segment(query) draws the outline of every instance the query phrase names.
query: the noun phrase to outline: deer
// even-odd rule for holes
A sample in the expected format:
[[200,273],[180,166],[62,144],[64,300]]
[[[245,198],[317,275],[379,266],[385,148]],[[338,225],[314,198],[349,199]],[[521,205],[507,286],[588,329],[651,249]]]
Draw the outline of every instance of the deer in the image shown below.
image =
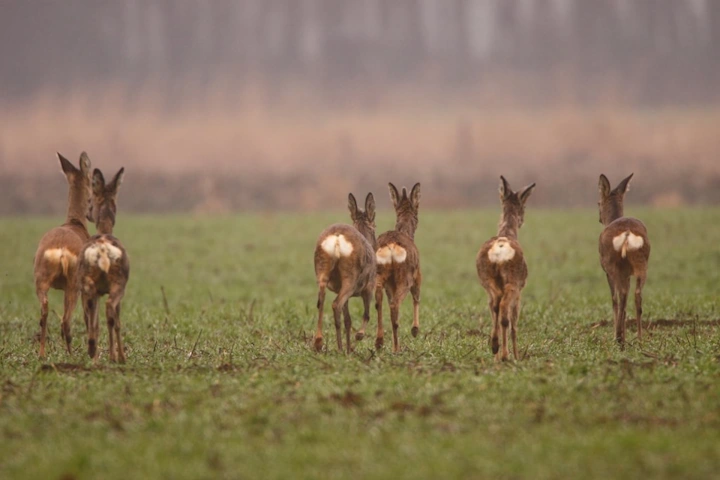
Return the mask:
[[[487,291],[492,320],[490,339],[491,350],[497,361],[507,361],[509,356],[507,333],[509,328],[512,342],[514,359],[518,361],[517,336],[517,324],[519,316],[522,290],[525,286],[528,274],[528,269],[521,246],[518,240],[518,232],[524,222],[525,204],[535,187],[535,182],[516,192],[511,189],[507,180],[501,175],[499,189],[502,210],[497,235],[486,241],[481,247],[476,258],[476,268],[481,285]],[[502,332],[502,350],[499,341],[500,332]]]
[[34,279],[36,294],[41,306],[40,319],[40,339],[39,358],[45,358],[46,352],[47,320],[49,309],[48,293],[51,288],[64,291],[64,308],[61,326],[61,336],[65,342],[68,354],[72,354],[71,318],[78,301],[77,277],[77,262],[83,246],[90,236],[87,227],[87,222],[90,194],[90,172],[91,162],[86,152],[81,152],[78,169],[71,162],[59,153],[56,154],[69,186],[67,213],[65,221],[62,225],[54,228],[44,234],[40,241],[34,257]]
[[107,185],[100,169],[94,169],[92,180],[92,199],[89,217],[95,222],[98,233],[90,238],[80,253],[78,277],[86,326],[88,331],[88,355],[96,362],[98,358],[98,306],[100,297],[108,295],[106,303],[106,316],[109,338],[109,357],[112,362],[124,363],[126,358],[121,335],[120,309],[129,277],[130,267],[128,255],[123,245],[113,234],[117,208],[116,203],[118,191],[124,175],[124,168],[121,168]]
[[375,346],[377,350],[384,346],[384,332],[382,318],[383,290],[388,298],[393,335],[393,353],[400,351],[398,335],[400,305],[410,291],[413,301],[413,322],[411,330],[412,337],[417,337],[419,330],[419,310],[422,276],[420,266],[420,255],[413,238],[418,225],[418,214],[420,199],[420,182],[414,185],[409,195],[404,186],[401,195],[393,184],[389,183],[389,192],[396,214],[396,222],[395,229],[384,233],[378,238],[376,253],[377,273],[375,296],[378,322]]
[[635,302],[638,340],[641,341],[642,333],[642,290],[646,281],[650,250],[650,244],[646,227],[639,219],[624,216],[624,195],[628,192],[633,173],[620,182],[615,189],[611,189],[610,181],[602,173],[599,178],[599,221],[604,227],[599,238],[600,263],[607,277],[612,299],[614,318],[615,338],[620,347],[624,350],[626,331],[626,308],[630,285],[631,275],[636,277]]
[[375,202],[372,193],[368,193],[365,202],[365,212],[359,209],[355,198],[351,192],[348,197],[348,206],[353,225],[334,224],[325,229],[317,240],[314,255],[314,262],[317,285],[319,290],[317,303],[318,313],[317,329],[314,338],[314,349],[322,352],[323,344],[322,325],[326,289],[338,294],[332,304],[338,351],[343,352],[341,328],[341,313],[344,320],[347,353],[351,353],[350,334],[352,322],[347,301],[352,297],[361,296],[364,308],[362,328],[356,333],[356,340],[362,340],[369,318],[370,306],[375,286],[376,268],[374,252],[376,243],[375,234]]

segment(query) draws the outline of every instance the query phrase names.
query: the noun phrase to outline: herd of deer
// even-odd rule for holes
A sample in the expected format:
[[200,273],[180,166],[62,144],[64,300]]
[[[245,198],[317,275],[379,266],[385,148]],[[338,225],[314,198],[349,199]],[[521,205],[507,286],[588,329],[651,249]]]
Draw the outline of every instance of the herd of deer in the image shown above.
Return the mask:
[[[61,334],[71,354],[71,317],[77,301],[81,297],[88,338],[88,355],[96,361],[98,357],[98,303],[101,296],[108,295],[106,306],[110,360],[124,362],[126,358],[121,336],[120,306],[129,276],[129,260],[126,250],[112,233],[115,222],[117,194],[124,174],[122,167],[107,184],[101,171],[95,168],[91,176],[89,156],[83,151],[78,168],[58,153],[60,163],[69,185],[67,218],[63,225],[52,229],[42,237],[34,259],[34,273],[36,293],[41,305],[39,357],[45,357],[49,288],[64,290],[64,307]],[[370,304],[374,295],[378,321],[375,346],[380,349],[384,344],[382,308],[384,291],[388,298],[393,336],[393,351],[398,352],[399,308],[409,292],[413,299],[412,336],[419,334],[419,311],[421,283],[420,256],[414,241],[420,200],[420,183],[415,184],[409,193],[389,183],[390,196],[396,213],[396,228],[375,238],[375,202],[372,193],[367,194],[363,212],[352,194],[347,199],[353,225],[333,224],[322,232],[315,247],[314,262],[318,289],[318,321],[313,345],[319,352],[323,347],[322,325],[326,288],[338,294],[332,305],[338,350],[343,351],[341,315],[344,321],[347,353],[351,351],[350,336],[352,324],[347,301],[352,297],[361,296],[364,306],[363,321],[355,340],[363,340],[370,317]],[[509,358],[507,335],[509,328],[514,358],[518,360],[517,331],[521,294],[526,282],[528,270],[517,234],[524,221],[525,204],[535,187],[534,182],[516,193],[502,175],[499,190],[502,208],[498,233],[482,245],[475,260],[480,284],[487,291],[492,320],[490,342],[492,351],[498,361]],[[642,327],[642,289],[646,279],[650,247],[646,228],[640,220],[623,216],[623,201],[632,173],[613,190],[604,174],[600,176],[599,220],[604,226],[599,242],[600,259],[611,289],[616,340],[623,347],[625,342],[626,307],[631,276],[636,276],[635,304],[639,339]],[[91,237],[87,229],[87,220],[95,222],[98,234]]]

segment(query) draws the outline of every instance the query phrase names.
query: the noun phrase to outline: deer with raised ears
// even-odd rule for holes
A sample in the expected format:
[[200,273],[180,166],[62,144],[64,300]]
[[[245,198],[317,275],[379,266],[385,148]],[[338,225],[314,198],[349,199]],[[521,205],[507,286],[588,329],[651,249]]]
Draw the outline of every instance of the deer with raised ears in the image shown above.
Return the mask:
[[129,276],[129,260],[126,250],[118,239],[112,235],[115,223],[117,194],[124,175],[124,168],[121,168],[107,185],[100,169],[94,169],[92,184],[92,201],[90,214],[97,227],[98,234],[90,238],[80,254],[78,275],[85,321],[88,331],[88,355],[96,361],[98,353],[97,344],[99,330],[98,317],[98,305],[100,297],[107,294],[106,315],[109,338],[109,356],[111,361],[125,362],[126,358],[121,335],[120,308]]
[[36,294],[41,306],[40,323],[40,343],[39,356],[44,359],[47,333],[48,301],[48,291],[52,288],[64,291],[64,307],[61,330],[61,335],[66,344],[67,352],[71,354],[71,317],[77,303],[78,295],[76,274],[78,257],[89,235],[86,224],[90,195],[90,159],[84,151],[80,156],[79,169],[59,153],[57,155],[63,172],[69,184],[68,206],[65,223],[48,231],[41,239],[34,258],[34,278]]
[[646,280],[650,251],[650,245],[646,227],[640,220],[623,216],[623,201],[633,174],[621,181],[615,189],[611,189],[610,183],[606,176],[601,174],[599,180],[600,199],[598,203],[601,224],[605,227],[599,237],[599,251],[601,265],[606,274],[612,297],[616,341],[624,348],[627,298],[629,293],[631,276],[636,276],[635,302],[638,339],[640,341],[642,332],[642,290]]
[[[487,291],[492,320],[492,327],[490,339],[492,352],[498,360],[504,361],[508,359],[507,331],[510,330],[514,358],[518,361],[517,338],[517,323],[520,309],[521,293],[526,283],[528,272],[522,249],[518,240],[518,232],[524,221],[525,204],[535,187],[535,182],[515,193],[505,178],[501,176],[499,190],[502,208],[498,234],[483,244],[476,258],[476,266],[481,285]],[[500,333],[502,333],[502,350],[499,339]]]
[[351,320],[348,305],[349,298],[357,296],[362,297],[364,308],[362,328],[356,334],[357,341],[362,339],[369,320],[370,303],[374,292],[376,271],[375,258],[375,203],[373,195],[369,193],[366,198],[364,212],[358,208],[355,197],[349,193],[348,204],[353,225],[333,224],[321,233],[316,244],[314,256],[315,273],[319,290],[317,303],[318,311],[317,329],[314,338],[314,348],[318,351],[322,350],[323,343],[322,326],[326,288],[338,294],[332,305],[338,350],[342,352],[341,315],[344,319],[347,353],[351,352],[350,336]]
[[408,196],[407,190],[403,187],[401,195],[393,184],[389,183],[390,196],[396,213],[396,224],[395,229],[382,234],[378,239],[376,252],[377,276],[375,296],[378,321],[376,348],[381,348],[384,343],[384,334],[382,318],[383,289],[388,297],[393,335],[393,352],[399,352],[398,328],[399,324],[399,308],[409,291],[413,299],[413,321],[411,333],[415,338],[419,332],[419,314],[420,292],[422,279],[419,252],[414,242],[414,235],[418,225],[418,214],[420,198],[420,183],[416,183]]

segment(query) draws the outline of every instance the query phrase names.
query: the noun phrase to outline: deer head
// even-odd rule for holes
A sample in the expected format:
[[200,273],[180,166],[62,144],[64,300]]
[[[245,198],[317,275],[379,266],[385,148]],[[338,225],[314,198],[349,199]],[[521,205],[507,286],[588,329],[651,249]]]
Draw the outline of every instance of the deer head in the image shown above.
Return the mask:
[[348,206],[354,227],[369,241],[374,248],[376,247],[375,228],[375,201],[372,193],[368,193],[365,202],[365,212],[359,209],[354,195],[351,192],[348,197]]
[[601,174],[599,178],[599,186],[600,198],[598,202],[599,210],[599,220],[602,225],[607,225],[616,219],[623,216],[623,207],[624,195],[629,189],[630,182],[634,174],[631,174],[621,181],[615,189],[611,189],[610,182],[604,174]]
[[91,207],[88,213],[88,219],[96,223],[98,232],[110,234],[114,226],[117,207],[116,202],[117,194],[124,175],[124,167],[118,171],[110,182],[106,184],[102,172],[96,168],[93,173],[92,184],[92,198]]
[[502,176],[500,177],[499,194],[503,209],[501,217],[499,231],[501,236],[517,237],[517,232],[524,222],[525,204],[537,184],[533,183],[516,192],[511,189],[508,181]]
[[396,214],[396,223],[395,230],[405,233],[413,240],[415,231],[418,225],[418,215],[420,196],[420,183],[416,183],[409,194],[404,186],[401,195],[392,183],[388,183],[390,194]]
[[75,167],[72,163],[58,152],[57,156],[60,162],[61,168],[69,184],[69,188],[67,221],[76,220],[84,225],[88,212],[91,195],[90,190],[90,174],[91,162],[86,152],[82,152],[79,161],[79,168]]

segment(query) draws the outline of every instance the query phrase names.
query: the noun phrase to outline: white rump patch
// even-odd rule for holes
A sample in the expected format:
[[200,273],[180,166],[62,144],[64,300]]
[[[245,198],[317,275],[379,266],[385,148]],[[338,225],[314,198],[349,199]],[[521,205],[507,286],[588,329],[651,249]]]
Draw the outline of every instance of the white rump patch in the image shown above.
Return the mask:
[[621,252],[621,257],[625,259],[627,251],[632,251],[637,250],[643,247],[644,243],[643,237],[634,234],[628,230],[614,237],[612,241],[615,251]]
[[65,248],[52,248],[54,249],[49,249],[44,252],[44,258],[49,261],[53,263],[60,263],[63,259],[69,264],[74,264],[76,261],[76,256]]
[[91,265],[96,265],[103,271],[107,273],[109,270],[111,265],[122,257],[122,250],[109,243],[103,241],[99,241],[88,247],[85,251],[85,260]]
[[354,249],[352,243],[348,242],[344,236],[340,234],[338,235],[331,235],[325,238],[321,243],[321,248],[329,255],[335,258],[346,257],[350,256]]
[[380,265],[385,265],[392,262],[397,263],[404,263],[407,257],[407,251],[401,246],[394,243],[391,243],[386,246],[384,246],[377,250],[376,255],[376,262]]
[[511,246],[507,237],[498,237],[488,251],[488,257],[491,263],[504,263],[514,258],[516,252]]

